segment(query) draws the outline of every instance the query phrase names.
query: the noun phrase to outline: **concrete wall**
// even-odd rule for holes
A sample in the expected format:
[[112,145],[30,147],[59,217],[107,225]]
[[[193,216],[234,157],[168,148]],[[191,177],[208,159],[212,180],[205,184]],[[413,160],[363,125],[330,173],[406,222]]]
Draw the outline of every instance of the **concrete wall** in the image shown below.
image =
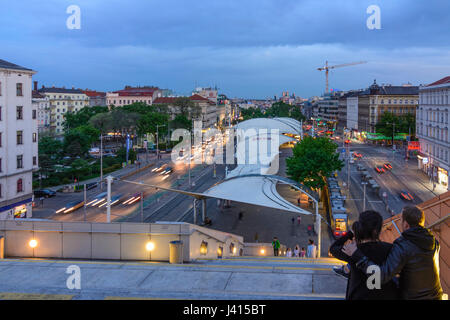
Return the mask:
[[[244,255],[247,256],[272,256],[274,255],[273,248],[271,243],[245,243],[244,251]],[[286,246],[282,244],[279,250],[279,256],[285,256],[286,250]],[[264,254],[262,251],[260,250],[264,250]]]
[[[208,257],[217,257],[217,248],[220,246],[224,247],[224,256],[230,256],[228,248],[231,242],[235,243],[237,255],[243,246],[243,238],[238,236],[185,223],[157,223],[153,224],[137,223],[102,223],[80,222],[31,221],[23,220],[8,220],[0,221],[0,236],[5,236],[5,257],[28,257],[51,258],[84,259],[135,260],[169,261],[169,242],[177,240],[183,241],[183,261],[189,261],[204,256],[200,254],[200,245],[202,241],[208,242]],[[150,241],[154,243],[154,251],[146,251],[146,244]],[[32,249],[29,244],[32,239],[36,240],[38,245]]]

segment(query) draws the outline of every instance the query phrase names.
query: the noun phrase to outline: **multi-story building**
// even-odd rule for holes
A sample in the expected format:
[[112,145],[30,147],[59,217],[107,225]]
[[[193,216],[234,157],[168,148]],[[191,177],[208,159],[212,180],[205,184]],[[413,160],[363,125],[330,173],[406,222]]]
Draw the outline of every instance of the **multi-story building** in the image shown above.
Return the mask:
[[192,92],[192,96],[197,95],[208,99],[217,104],[218,92],[217,88],[213,88],[209,87],[208,88],[202,87],[198,87],[193,90]]
[[398,116],[409,114],[415,115],[416,109],[418,105],[418,87],[409,84],[400,86],[384,85],[378,85],[375,81],[368,89],[348,91],[345,95],[340,97],[338,104],[338,118],[339,122],[338,129],[347,129],[358,136],[363,132],[376,132],[376,124],[381,121],[382,116],[386,111]]
[[151,105],[156,98],[163,97],[163,91],[157,87],[143,86],[145,87],[137,87],[125,86],[124,90],[120,90],[106,93],[106,104],[109,106],[113,105],[116,106],[121,106],[128,105],[134,103],[139,102]]
[[106,100],[106,93],[104,92],[98,92],[94,90],[84,89],[86,90],[82,90],[84,94],[86,94],[89,98],[89,106],[105,106],[107,105]]
[[317,101],[317,117],[324,121],[331,122],[337,122],[338,118],[338,100],[342,93],[343,92],[337,92],[333,91],[333,92],[325,94],[322,100]]
[[38,144],[37,111],[32,105],[32,76],[37,72],[0,59],[0,219],[9,219],[32,216],[32,172],[38,169]]
[[418,156],[418,167],[425,172],[436,182],[445,185],[449,191],[450,153],[449,116],[450,110],[450,75],[431,84],[419,87],[419,105],[416,116],[416,133],[419,139],[420,147],[420,153]]
[[[217,122],[217,105],[212,101],[199,95],[195,94],[188,98],[196,105],[200,108],[200,114],[197,119],[202,121],[203,128],[209,128],[214,126]],[[156,104],[167,104],[169,107],[169,112],[171,112],[171,119],[175,118],[176,114],[181,113],[181,109],[174,104],[177,98],[178,97],[162,97],[154,100],[153,103]]]
[[37,81],[34,81],[34,88],[32,92],[32,106],[34,110],[37,110],[38,130],[39,134],[50,131],[50,114],[51,116],[50,107],[50,102],[48,97],[38,92]]
[[50,103],[50,130],[57,135],[62,135],[64,132],[63,124],[64,120],[64,115],[68,112],[76,112],[82,108],[89,105],[89,97],[79,89],[71,88],[73,89],[66,89],[65,87],[59,88],[53,86],[49,87],[41,86],[43,87],[37,91],[48,98]]

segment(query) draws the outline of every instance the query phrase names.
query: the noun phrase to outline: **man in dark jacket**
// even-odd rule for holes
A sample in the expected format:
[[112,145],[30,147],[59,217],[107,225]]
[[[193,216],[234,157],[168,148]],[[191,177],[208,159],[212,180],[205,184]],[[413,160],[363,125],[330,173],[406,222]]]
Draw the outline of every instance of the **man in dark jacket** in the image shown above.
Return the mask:
[[344,246],[342,250],[344,253],[351,257],[356,266],[366,274],[372,274],[367,270],[373,266],[378,266],[380,271],[380,280],[381,284],[386,283],[393,278],[396,274],[400,274],[400,288],[402,299],[434,299],[438,300],[442,299],[443,292],[440,284],[439,273],[439,243],[434,237],[428,229],[424,228],[424,221],[425,219],[423,211],[416,207],[405,207],[402,212],[402,226],[404,231],[400,237],[394,241],[393,246],[387,258],[383,263],[378,265],[369,259],[362,251],[357,248],[355,243],[350,243]]

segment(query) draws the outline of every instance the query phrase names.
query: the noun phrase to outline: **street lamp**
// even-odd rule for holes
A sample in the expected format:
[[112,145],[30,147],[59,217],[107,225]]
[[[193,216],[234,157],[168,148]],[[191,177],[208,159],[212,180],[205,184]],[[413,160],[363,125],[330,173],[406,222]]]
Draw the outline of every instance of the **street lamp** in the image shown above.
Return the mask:
[[394,159],[394,153],[395,151],[394,146],[394,142],[395,126],[395,122],[389,123],[390,122],[386,122],[386,124],[390,124],[393,125],[392,140],[392,145],[393,157],[393,161]]
[[156,138],[157,142],[156,140],[157,144],[157,161],[159,161],[159,127],[164,127],[167,125],[157,125],[157,131]]
[[366,186],[368,183],[363,181],[363,182],[360,183],[363,185],[364,194],[363,199],[363,212],[366,211]]

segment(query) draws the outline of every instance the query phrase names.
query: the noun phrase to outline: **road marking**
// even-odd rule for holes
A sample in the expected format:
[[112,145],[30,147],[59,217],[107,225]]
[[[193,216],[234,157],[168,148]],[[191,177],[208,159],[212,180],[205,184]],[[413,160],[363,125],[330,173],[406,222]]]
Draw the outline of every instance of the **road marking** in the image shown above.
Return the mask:
[[24,293],[18,293],[4,292],[0,292],[0,300],[69,300],[73,299],[74,295],[54,294],[46,294]]

